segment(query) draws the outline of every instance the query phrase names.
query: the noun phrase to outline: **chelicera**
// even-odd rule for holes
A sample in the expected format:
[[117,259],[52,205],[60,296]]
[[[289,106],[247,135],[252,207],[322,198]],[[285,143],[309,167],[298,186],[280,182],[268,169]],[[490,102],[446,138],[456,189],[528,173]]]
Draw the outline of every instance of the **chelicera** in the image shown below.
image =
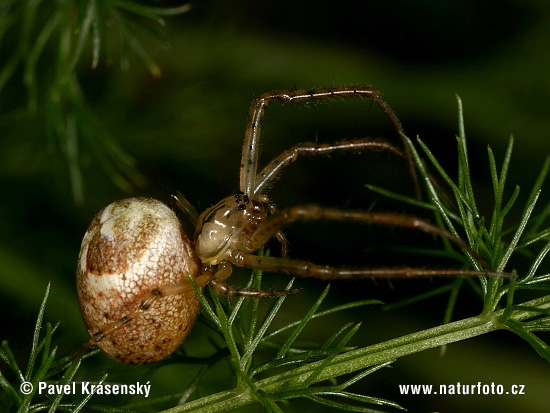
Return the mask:
[[[234,266],[273,272],[281,272],[322,279],[415,277],[449,275],[495,275],[469,246],[449,233],[419,218],[391,213],[346,210],[307,205],[277,209],[265,193],[284,168],[301,157],[323,155],[342,151],[357,152],[373,150],[390,152],[408,162],[412,179],[416,184],[416,174],[400,121],[378,91],[371,87],[344,87],[309,91],[275,91],[266,93],[255,99],[251,107],[242,151],[239,192],[223,199],[199,215],[183,196],[175,196],[176,203],[196,229],[193,237],[188,236],[174,212],[160,201],[147,198],[131,198],[115,202],[104,209],[94,218],[83,239],[77,273],[77,285],[81,311],[91,338],[85,347],[97,345],[109,356],[123,363],[139,364],[157,361],[172,353],[181,343],[192,326],[200,307],[199,300],[188,275],[192,276],[200,288],[208,285],[220,294],[262,298],[290,294],[297,291],[262,291],[231,288],[225,284]],[[468,252],[486,268],[484,272],[461,270],[436,270],[417,268],[355,268],[326,266],[288,257],[283,227],[292,222],[317,220],[348,221],[414,228],[448,239]],[[282,153],[258,172],[258,156],[262,122],[266,107],[271,102],[289,103],[336,98],[359,97],[370,99],[378,104],[390,119],[400,140],[400,147],[383,140],[365,138],[326,144],[308,142],[299,144]],[[281,256],[258,256],[255,251],[275,237],[281,245]]]

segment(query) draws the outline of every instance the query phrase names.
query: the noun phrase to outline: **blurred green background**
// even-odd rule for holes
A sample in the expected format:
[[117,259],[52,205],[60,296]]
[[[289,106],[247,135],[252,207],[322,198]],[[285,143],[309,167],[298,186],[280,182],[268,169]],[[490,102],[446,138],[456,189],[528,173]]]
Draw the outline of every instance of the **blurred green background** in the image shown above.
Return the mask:
[[[450,171],[456,170],[457,94],[462,97],[473,173],[482,213],[490,214],[492,203],[486,145],[491,145],[500,163],[510,134],[516,138],[508,191],[517,183],[523,188],[523,200],[550,150],[548,134],[550,121],[550,8],[547,1],[433,1],[283,2],[235,1],[193,3],[193,9],[181,16],[168,18],[163,47],[147,36],[142,40],[162,71],[157,78],[135,56],[124,71],[118,66],[118,42],[113,39],[113,60],[101,57],[97,68],[91,70],[91,47],[85,48],[76,73],[90,112],[108,136],[136,160],[136,167],[145,180],[124,192],[102,166],[97,130],[78,130],[78,166],[82,175],[84,203],[76,204],[71,190],[70,169],[61,145],[46,128],[50,114],[44,104],[57,44],[48,44],[38,63],[37,110],[30,111],[23,66],[17,68],[0,94],[0,338],[7,339],[22,364],[30,348],[35,318],[48,281],[53,284],[45,319],[61,323],[56,335],[60,355],[69,353],[88,338],[79,314],[75,286],[75,267],[81,238],[95,213],[114,200],[129,196],[154,196],[166,202],[177,189],[202,210],[238,188],[238,167],[249,105],[254,97],[272,89],[307,89],[347,85],[372,85],[381,90],[411,137],[420,136]],[[529,346],[511,334],[504,332],[449,346],[443,358],[436,349],[399,360],[393,366],[361,381],[363,393],[396,401],[412,411],[462,411],[468,407],[489,412],[546,411],[550,368]],[[411,195],[413,191],[401,161],[383,153],[301,160],[286,171],[270,193],[277,206],[288,206],[303,203],[415,213],[421,213],[368,192],[366,182]],[[265,119],[261,158],[263,163],[292,145],[304,140],[332,141],[364,135],[396,140],[390,123],[373,103],[353,99],[292,106],[271,105]],[[290,255],[333,264],[406,265],[454,265],[450,262],[433,262],[409,254],[379,253],[378,246],[424,242],[433,249],[439,244],[431,238],[406,231],[316,224],[289,228]],[[367,345],[436,325],[442,321],[446,296],[392,312],[370,309],[345,316],[354,321],[364,320],[356,345]],[[333,283],[330,296],[333,304],[375,297],[389,303],[450,282],[446,280]],[[526,384],[525,396],[399,396],[397,384],[477,383]],[[123,377],[142,377],[143,369],[115,365],[100,354],[83,366],[84,377],[98,377],[106,368]],[[325,283],[298,281],[305,293],[289,300],[287,319],[299,318]],[[155,396],[177,391],[174,377],[187,374],[185,365],[159,368],[152,383]],[[461,293],[456,317],[472,316],[481,310],[481,302],[470,292]],[[0,41],[0,68],[8,63],[17,42]],[[331,334],[343,320],[339,316],[310,334]],[[288,277],[270,274],[263,282],[270,287],[284,286]],[[285,411],[310,410],[316,406],[300,402],[285,407]],[[204,329],[197,326],[189,339],[190,348]],[[224,382],[211,385],[215,391],[226,387]]]

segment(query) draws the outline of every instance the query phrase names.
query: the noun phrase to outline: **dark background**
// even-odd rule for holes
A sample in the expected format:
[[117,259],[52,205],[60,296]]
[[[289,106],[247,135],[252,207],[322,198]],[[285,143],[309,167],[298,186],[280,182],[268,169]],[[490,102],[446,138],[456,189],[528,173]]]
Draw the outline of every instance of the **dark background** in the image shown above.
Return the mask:
[[[307,89],[347,85],[372,85],[381,90],[411,137],[420,136],[452,174],[456,165],[457,104],[455,94],[462,96],[474,182],[481,211],[490,217],[492,197],[486,147],[492,146],[500,166],[510,133],[516,138],[507,194],[517,182],[522,188],[517,214],[549,150],[548,140],[550,103],[550,9],[545,1],[421,1],[307,2],[215,1],[196,3],[188,14],[167,19],[166,48],[149,45],[163,75],[155,80],[139,61],[132,61],[128,71],[102,61],[97,69],[90,70],[90,60],[84,58],[78,76],[91,109],[107,130],[135,160],[147,183],[124,193],[99,165],[89,140],[82,138],[80,163],[84,179],[85,204],[77,207],[72,199],[65,161],[46,138],[41,111],[30,121],[18,122],[8,116],[14,105],[25,102],[25,90],[16,76],[1,97],[6,115],[0,123],[0,272],[1,338],[7,338],[18,359],[24,361],[31,344],[34,321],[48,281],[53,284],[45,319],[61,323],[56,336],[60,354],[68,354],[88,338],[79,314],[74,282],[76,261],[81,238],[95,213],[111,201],[131,195],[154,196],[166,202],[177,189],[202,210],[238,188],[238,168],[249,104],[255,96],[272,89]],[[506,331],[450,345],[442,358],[435,349],[398,360],[393,366],[363,380],[361,393],[397,401],[412,411],[462,411],[468,408],[486,411],[543,411],[547,406],[549,367],[527,344]],[[390,202],[365,189],[366,182],[412,195],[411,184],[401,161],[380,153],[302,160],[288,169],[269,194],[279,207],[306,203],[422,214],[407,206]],[[261,159],[264,163],[286,148],[305,140],[331,141],[360,136],[380,137],[395,141],[395,133],[381,111],[369,101],[351,100],[282,107],[274,103],[266,114]],[[379,253],[380,245],[407,245],[421,242],[434,249],[438,240],[406,231],[317,224],[289,228],[291,255],[333,264],[453,266],[453,261],[433,262],[411,254]],[[375,343],[436,325],[442,321],[446,296],[392,312],[369,309],[346,315],[351,321],[364,321],[356,345]],[[329,299],[338,304],[356,299],[377,298],[389,303],[444,284],[450,280],[382,282],[335,282]],[[399,397],[397,384],[478,383],[525,384],[525,396]],[[298,281],[305,293],[288,300],[288,317],[299,318],[326,283]],[[176,391],[174,376],[187,374],[184,366],[158,369],[152,383],[156,396]],[[124,377],[143,374],[139,369],[113,365],[101,354],[83,371],[91,377],[106,369]],[[480,313],[482,303],[467,289],[460,296],[456,319]],[[263,283],[278,288],[286,283],[286,276],[270,274]],[[344,317],[333,318],[334,325],[322,324],[311,335],[333,332]],[[199,325],[189,339],[190,349],[203,330]],[[284,410],[313,409],[313,405],[297,403]]]

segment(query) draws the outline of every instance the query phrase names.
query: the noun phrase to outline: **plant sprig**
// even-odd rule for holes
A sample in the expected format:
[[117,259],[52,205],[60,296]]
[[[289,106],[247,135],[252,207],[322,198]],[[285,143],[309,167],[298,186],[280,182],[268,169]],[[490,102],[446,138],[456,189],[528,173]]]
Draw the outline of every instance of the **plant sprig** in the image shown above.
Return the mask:
[[98,66],[102,56],[109,62],[119,60],[122,69],[128,69],[134,55],[140,58],[154,77],[160,77],[161,70],[143,44],[143,34],[150,36],[158,43],[163,43],[162,29],[165,25],[164,17],[183,13],[190,9],[189,3],[171,8],[145,6],[132,0],[67,0],[48,2],[37,0],[4,1],[0,8],[0,47],[8,57],[0,66],[0,95],[4,92],[9,81],[18,82],[16,75],[19,68],[23,73],[23,84],[27,93],[26,110],[14,106],[11,113],[3,114],[0,121],[20,120],[21,115],[42,123],[52,149],[62,155],[75,202],[82,205],[84,198],[84,180],[81,168],[81,157],[89,151],[94,157],[95,161],[106,171],[116,185],[125,191],[143,184],[145,178],[137,171],[133,158],[120,147],[93,113],[81,88],[77,73],[81,63],[87,63],[94,69]]
[[[15,359],[7,341],[3,340],[0,352],[0,357],[16,376],[18,383],[10,383],[0,371],[0,386],[7,395],[3,400],[2,411],[11,411],[26,412],[41,411],[47,409],[52,412],[61,407],[61,401],[64,395],[60,393],[50,400],[34,402],[40,382],[53,381],[53,377],[63,374],[55,384],[64,385],[72,381],[81,365],[81,359],[76,359],[62,365],[60,361],[56,359],[57,348],[52,346],[52,338],[57,326],[53,327],[50,323],[46,323],[45,333],[43,329],[43,322],[45,309],[51,286],[48,284],[43,300],[40,306],[32,341],[32,345],[24,374]],[[78,403],[70,404],[71,411],[78,412],[85,406],[93,394],[84,396]],[[31,384],[31,391],[26,394],[22,393],[21,387],[24,383]],[[103,380],[107,377],[105,373]]]

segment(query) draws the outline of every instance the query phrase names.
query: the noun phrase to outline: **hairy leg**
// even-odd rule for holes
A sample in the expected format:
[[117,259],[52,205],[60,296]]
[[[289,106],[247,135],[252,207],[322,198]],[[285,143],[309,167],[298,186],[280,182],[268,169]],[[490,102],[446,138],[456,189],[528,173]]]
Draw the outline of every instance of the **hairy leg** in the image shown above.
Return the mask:
[[304,205],[291,207],[279,210],[261,222],[255,231],[250,237],[248,241],[247,246],[250,251],[254,251],[264,244],[278,231],[284,226],[290,223],[297,221],[327,220],[332,221],[348,221],[417,229],[449,240],[464,250],[486,270],[490,270],[489,264],[484,260],[466,243],[449,232],[437,227],[430,223],[419,218],[395,213],[374,212],[366,211],[350,211],[331,208],[324,208],[314,205]]
[[407,267],[385,268],[359,268],[337,267],[315,264],[309,261],[285,258],[273,257],[265,257],[248,254],[241,254],[234,257],[235,265],[272,272],[281,272],[306,277],[310,277],[325,280],[347,279],[370,278],[410,278],[429,277],[452,276],[483,276],[509,278],[514,278],[514,275],[506,273],[499,273],[486,270],[482,271],[472,270],[448,269],[428,269]]
[[378,91],[372,87],[366,86],[364,87],[350,87],[334,88],[305,91],[278,90],[266,93],[255,99],[252,104],[249,113],[249,117],[243,147],[240,169],[240,190],[246,194],[252,195],[257,187],[257,168],[262,121],[267,105],[273,100],[283,104],[297,102],[328,99],[342,97],[361,97],[373,100],[383,109],[393,124],[400,138],[405,156],[408,162],[410,171],[418,195],[419,189],[416,171],[403,128],[399,120],[391,108]]
[[311,142],[307,142],[299,144],[285,151],[275,158],[260,172],[256,178],[256,185],[254,189],[254,194],[262,193],[273,181],[279,174],[283,168],[289,165],[297,160],[298,156],[312,156],[328,154],[339,151],[353,151],[358,152],[365,150],[387,151],[402,157],[405,157],[404,153],[394,146],[385,140],[373,139],[356,139],[329,144],[319,144]]

